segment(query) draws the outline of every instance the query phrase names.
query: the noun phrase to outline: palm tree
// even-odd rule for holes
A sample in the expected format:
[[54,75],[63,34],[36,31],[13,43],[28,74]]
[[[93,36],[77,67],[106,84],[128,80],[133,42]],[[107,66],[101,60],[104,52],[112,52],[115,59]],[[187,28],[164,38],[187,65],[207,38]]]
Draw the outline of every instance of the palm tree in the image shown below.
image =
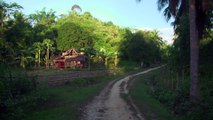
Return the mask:
[[40,42],[35,42],[33,45],[35,49],[36,53],[36,58],[38,62],[38,67],[40,67],[41,60],[40,55],[41,57],[41,51],[43,47],[43,44]]
[[20,59],[20,65],[22,68],[26,68],[26,67],[33,59],[32,55],[31,57],[32,53],[32,49],[34,48],[30,47],[25,47],[21,49],[18,54],[19,54],[17,58],[19,61]]
[[47,26],[51,26],[54,22],[55,24],[56,14],[55,16],[55,11],[52,10],[52,9],[46,12],[46,10],[44,7],[41,11],[37,11],[35,14],[31,14],[30,13],[29,18],[31,21],[35,26],[39,24],[40,24]]
[[190,77],[191,81],[190,86],[190,96],[192,100],[197,99],[199,99],[199,95],[198,80],[198,67],[199,61],[198,63],[199,57],[199,42],[198,29],[196,24],[197,22],[196,17],[197,12],[196,7],[196,0],[190,0],[189,14],[190,20]]
[[[199,40],[202,38],[205,26],[205,23],[208,18],[211,23],[211,19],[209,16],[209,11],[211,11],[212,4],[213,4],[211,0],[189,0],[191,1],[183,0],[158,0],[158,9],[160,10],[164,9],[164,15],[167,19],[167,22],[171,17],[175,17],[174,26],[175,28],[175,25],[179,24],[179,18],[184,14],[188,14],[189,11],[190,25],[190,77],[191,81],[190,86],[190,97],[193,101],[194,100],[201,98],[199,96],[198,77],[198,72],[199,52]],[[136,1],[140,1],[142,0],[138,0]]]
[[198,78],[199,68],[199,41],[202,39],[203,35],[203,34],[206,30],[205,28],[210,26],[206,25],[206,24],[210,23],[211,25],[212,21],[212,16],[211,16],[213,8],[213,1],[209,0],[190,0],[189,8],[190,28],[190,77],[191,81],[190,86],[190,97],[192,100],[195,99],[200,99],[199,92],[199,82]]
[[5,20],[11,17],[11,14],[12,16],[15,12],[13,11],[17,11],[23,8],[23,7],[19,5],[16,3],[12,3],[8,4],[5,2],[1,0],[0,1],[0,27],[2,27],[3,28]]
[[188,14],[188,4],[187,0],[158,0],[157,2],[158,6],[158,10],[160,11],[163,10],[163,13],[166,18],[167,21],[170,20],[171,17],[175,18],[175,21],[173,23],[175,28],[178,23],[179,25],[179,20],[182,15],[187,14]]
[[49,68],[49,59],[50,49],[52,49],[52,47],[54,43],[54,42],[49,39],[45,39],[43,42],[43,43],[46,47],[46,68]]

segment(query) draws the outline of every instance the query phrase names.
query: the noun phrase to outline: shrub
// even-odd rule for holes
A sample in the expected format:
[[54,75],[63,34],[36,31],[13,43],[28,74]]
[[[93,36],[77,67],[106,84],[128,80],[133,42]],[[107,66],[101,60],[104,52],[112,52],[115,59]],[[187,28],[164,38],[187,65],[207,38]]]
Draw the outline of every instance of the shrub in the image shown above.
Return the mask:
[[25,116],[25,112],[28,108],[29,107],[33,107],[31,106],[35,105],[38,100],[41,100],[41,96],[37,95],[36,90],[36,77],[31,77],[27,75],[27,73],[20,69],[14,69],[4,66],[0,66],[0,73],[1,71],[0,80],[0,114],[1,118],[0,119],[6,120],[17,119],[21,119]]
[[[201,73],[199,77],[200,81],[199,83],[201,96],[201,100],[194,103],[190,100],[189,95],[190,80],[189,79],[189,73],[185,73],[182,75],[177,73],[179,72],[174,70],[174,73],[171,73],[171,70],[167,69],[162,69],[160,73],[152,76],[148,81],[150,88],[154,87],[154,90],[150,93],[159,101],[165,106],[170,109],[173,114],[177,116],[184,116],[186,119],[191,120],[211,120],[213,117],[213,87],[213,73],[212,71],[213,67],[211,65],[205,66],[204,66],[200,69]],[[174,75],[180,75],[175,79],[174,80]],[[172,81],[173,78],[173,83]]]

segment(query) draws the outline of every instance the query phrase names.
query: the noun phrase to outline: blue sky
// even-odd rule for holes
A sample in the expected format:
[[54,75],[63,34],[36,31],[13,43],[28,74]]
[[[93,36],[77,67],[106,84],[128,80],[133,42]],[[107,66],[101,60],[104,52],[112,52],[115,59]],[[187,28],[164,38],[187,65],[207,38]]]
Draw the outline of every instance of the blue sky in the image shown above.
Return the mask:
[[21,10],[27,15],[33,13],[38,10],[38,11],[45,7],[47,10],[52,9],[56,11],[57,15],[63,14],[67,14],[71,9],[71,8],[74,4],[78,4],[82,9],[83,12],[87,11],[89,12],[95,17],[103,21],[111,21],[116,25],[123,27],[127,27],[141,29],[146,29],[151,30],[156,29],[160,31],[163,38],[171,43],[171,41],[173,34],[172,26],[168,23],[166,21],[162,13],[157,10],[157,0],[142,0],[142,2],[136,2],[136,0],[4,0],[8,3],[13,2],[15,2],[19,4],[25,9]]

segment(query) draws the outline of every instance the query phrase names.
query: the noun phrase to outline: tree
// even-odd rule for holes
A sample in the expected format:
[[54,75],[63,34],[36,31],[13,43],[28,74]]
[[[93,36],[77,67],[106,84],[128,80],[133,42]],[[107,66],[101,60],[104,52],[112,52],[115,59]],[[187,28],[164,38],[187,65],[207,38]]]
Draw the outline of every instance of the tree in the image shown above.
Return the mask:
[[192,100],[195,99],[197,99],[196,100],[200,98],[199,94],[198,81],[198,73],[199,57],[199,40],[197,24],[197,18],[196,20],[197,15],[195,14],[198,14],[196,8],[197,10],[196,5],[196,0],[190,0],[189,8],[190,24],[190,76],[191,80],[190,89],[190,97]]
[[177,67],[179,71],[181,71],[188,66],[189,66],[190,60],[190,37],[189,16],[187,15],[183,15],[185,16],[181,16],[179,22],[180,20],[181,24],[177,25],[175,31],[175,36],[174,40],[172,49],[173,47],[172,53],[170,57],[173,58],[170,61],[174,67]]
[[97,52],[97,56],[102,59],[104,59],[104,61],[105,67],[109,67],[110,64],[108,63],[114,63],[113,66],[110,66],[111,67],[117,67],[119,61],[120,49],[121,42],[124,38],[124,31],[117,26],[115,25],[111,22],[106,22],[98,25],[95,31],[96,33],[97,39],[94,45],[94,49],[95,48]]
[[37,64],[38,62],[38,67],[40,67],[41,61],[41,53],[43,46],[44,45],[40,42],[36,42],[33,44],[36,54],[35,52],[35,57]]
[[148,66],[151,64],[155,64],[153,63],[160,62],[161,60],[161,52],[162,40],[161,36],[160,38],[157,31],[144,31],[138,30],[134,33],[132,33],[132,37],[123,42],[122,49],[123,56],[126,56],[126,59],[136,62],[140,63],[144,63],[144,65]]
[[44,8],[40,11],[35,12],[37,13],[31,14],[29,15],[29,19],[31,22],[31,23],[33,26],[34,32],[35,30],[34,36],[34,40],[37,42],[41,42],[45,39],[48,39],[55,40],[56,35],[57,33],[55,29],[53,27],[54,23],[55,25],[56,19],[55,11],[52,10],[52,9],[48,11],[47,12],[45,8]]
[[[16,3],[12,3],[8,4],[1,0],[0,1],[0,60],[2,63],[11,62],[13,61],[16,56],[15,55],[14,48],[17,48],[17,45],[13,45],[19,43],[16,41],[18,37],[19,38],[23,40],[25,36],[23,34],[26,29],[22,31],[19,30],[22,28],[26,28],[25,19],[22,13],[21,15],[19,10],[22,9],[22,6],[21,6]],[[17,33],[13,35],[10,35],[8,34],[15,33],[15,30]],[[21,35],[18,34],[21,33]],[[22,41],[23,43],[25,42],[23,41]],[[16,39],[13,39],[14,38]]]
[[127,52],[128,52],[126,49],[129,45],[131,42],[130,42],[133,36],[133,34],[129,28],[127,28],[123,30],[123,40],[122,38],[121,43],[119,47],[120,49],[121,54],[121,58],[124,60],[127,60],[128,58]]
[[89,46],[82,48],[81,50],[86,54],[88,58],[87,57],[88,63],[88,69],[91,70],[91,59],[94,55],[95,57],[96,52],[94,48]]
[[84,14],[83,15],[79,15],[74,12],[71,12],[69,16],[59,19],[56,25],[56,27],[58,30],[58,35],[56,41],[57,45],[59,50],[64,50],[69,49],[73,47],[77,49],[80,49],[88,46],[93,46],[94,35],[93,34],[94,28],[95,30],[94,23],[95,22],[92,17],[93,16],[88,16]]
[[[174,25],[179,24],[179,16],[180,18],[183,14],[187,14],[189,11],[190,27],[190,77],[191,81],[190,88],[190,96],[191,100],[197,99],[201,98],[199,96],[198,78],[199,52],[199,41],[202,37],[206,27],[207,23],[210,23],[212,18],[208,15],[211,14],[212,6],[212,1],[208,0],[190,0],[188,4],[188,1],[186,0],[158,0],[158,3],[160,10],[167,6],[164,10],[164,15],[169,19],[172,15],[175,19]],[[189,8],[188,6],[189,4]]]
[[17,59],[20,60],[20,65],[22,68],[26,68],[27,65],[33,61],[32,52],[33,50],[32,49],[34,48],[30,47],[26,47],[22,49],[21,49],[19,53],[21,55],[18,55]]
[[12,14],[13,16],[14,14],[15,13],[19,10],[23,8],[23,7],[19,5],[16,3],[12,3],[8,4],[1,0],[0,1],[0,27],[2,27],[3,28],[6,21],[11,18]]
[[52,9],[46,12],[46,9],[44,8],[40,11],[35,12],[37,13],[31,14],[30,13],[29,17],[34,26],[41,24],[47,26],[51,26],[54,22],[55,24],[56,14],[55,16],[55,11],[52,10]]
[[45,39],[43,42],[43,43],[46,47],[46,68],[49,68],[49,62],[50,56],[49,58],[50,52],[50,48],[51,50],[54,43],[54,42],[49,39]]

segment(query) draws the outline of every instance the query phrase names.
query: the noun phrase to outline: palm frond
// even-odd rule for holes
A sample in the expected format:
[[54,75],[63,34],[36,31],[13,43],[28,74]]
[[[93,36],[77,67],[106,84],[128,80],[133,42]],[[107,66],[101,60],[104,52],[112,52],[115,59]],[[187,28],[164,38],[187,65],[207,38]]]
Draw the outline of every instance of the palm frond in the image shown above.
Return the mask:
[[165,17],[167,22],[169,21],[172,15],[170,11],[170,8],[168,7],[166,8],[165,9],[163,13]]
[[160,11],[167,6],[168,6],[168,0],[158,0],[157,2],[159,12]]
[[171,14],[173,15],[171,16],[176,16],[177,14],[178,9],[179,11],[178,7],[179,9],[179,5],[181,2],[180,1],[182,0],[169,0],[169,6],[168,4]]

